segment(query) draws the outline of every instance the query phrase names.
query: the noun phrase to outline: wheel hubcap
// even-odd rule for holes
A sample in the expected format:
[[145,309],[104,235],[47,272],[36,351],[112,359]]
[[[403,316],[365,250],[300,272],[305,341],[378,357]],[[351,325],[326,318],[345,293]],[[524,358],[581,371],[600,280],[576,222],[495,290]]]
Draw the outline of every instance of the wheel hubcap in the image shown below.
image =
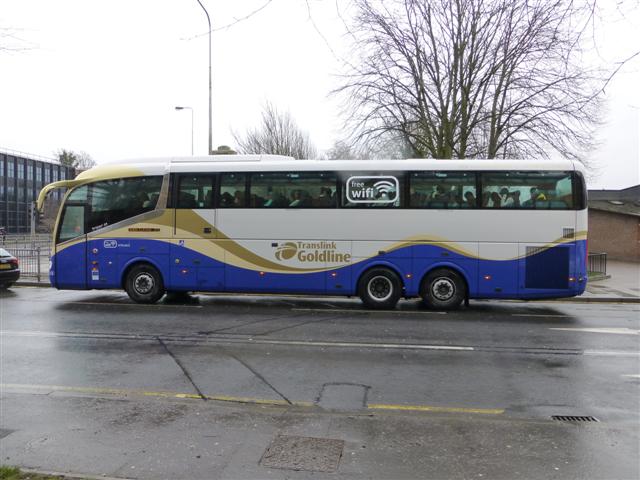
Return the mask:
[[449,278],[443,277],[438,278],[432,283],[431,290],[432,293],[435,298],[441,301],[446,301],[451,299],[455,294],[456,289],[454,284]]
[[367,288],[370,295],[374,300],[380,301],[384,301],[391,297],[393,290],[393,286],[391,282],[387,277],[383,276],[376,276],[371,279],[368,283]]
[[147,294],[153,290],[155,282],[154,281],[153,276],[147,273],[142,273],[135,277],[134,284],[134,288],[137,293],[142,294]]

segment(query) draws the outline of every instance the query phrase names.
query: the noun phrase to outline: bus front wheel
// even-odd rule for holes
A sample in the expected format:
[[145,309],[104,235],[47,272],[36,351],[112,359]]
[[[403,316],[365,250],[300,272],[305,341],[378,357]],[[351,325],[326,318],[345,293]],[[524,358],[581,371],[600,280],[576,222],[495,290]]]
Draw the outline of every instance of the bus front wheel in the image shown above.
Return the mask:
[[440,268],[428,273],[421,284],[420,295],[427,306],[437,310],[450,310],[458,308],[461,303],[465,298],[466,294],[466,285],[461,275],[454,271],[446,268]]
[[396,273],[386,268],[373,268],[362,275],[359,282],[359,286],[358,290],[360,298],[367,307],[375,309],[394,309],[401,296],[402,284]]
[[149,304],[157,302],[165,293],[162,277],[157,269],[151,265],[147,264],[140,264],[134,266],[127,274],[125,282],[125,289],[130,298],[137,303]]

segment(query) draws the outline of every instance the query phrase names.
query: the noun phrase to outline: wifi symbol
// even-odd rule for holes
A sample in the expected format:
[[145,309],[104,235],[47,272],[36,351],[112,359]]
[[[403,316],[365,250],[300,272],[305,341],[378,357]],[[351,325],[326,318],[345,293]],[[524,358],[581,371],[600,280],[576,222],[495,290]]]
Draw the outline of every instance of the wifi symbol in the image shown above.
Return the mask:
[[387,181],[383,180],[378,182],[373,185],[375,189],[382,193],[388,194],[391,191],[395,191],[395,184],[389,181]]

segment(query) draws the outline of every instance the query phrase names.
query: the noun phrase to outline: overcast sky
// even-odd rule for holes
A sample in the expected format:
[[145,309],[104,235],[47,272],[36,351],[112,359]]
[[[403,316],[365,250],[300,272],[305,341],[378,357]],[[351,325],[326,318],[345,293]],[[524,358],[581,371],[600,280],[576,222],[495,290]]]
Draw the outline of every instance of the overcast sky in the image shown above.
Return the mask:
[[[176,105],[194,107],[195,154],[207,154],[208,133],[207,20],[196,0],[4,0],[0,1],[0,45],[17,51],[0,50],[0,147],[51,157],[60,148],[88,152],[97,162],[125,158],[191,154],[191,117],[189,111],[174,111]],[[233,146],[232,130],[241,132],[258,123],[262,104],[267,100],[291,113],[320,149],[328,149],[342,135],[338,101],[328,96],[341,70],[340,59],[348,48],[342,18],[348,19],[348,0],[202,0],[211,15],[214,28],[225,27],[258,10],[253,16],[213,33],[213,144]],[[640,183],[640,58],[624,66],[607,89],[606,123],[601,132],[602,148],[592,155],[600,167],[590,186],[598,188],[618,188]],[[615,62],[639,49],[640,13],[636,7],[622,16],[614,11],[604,21],[595,58],[613,68]]]

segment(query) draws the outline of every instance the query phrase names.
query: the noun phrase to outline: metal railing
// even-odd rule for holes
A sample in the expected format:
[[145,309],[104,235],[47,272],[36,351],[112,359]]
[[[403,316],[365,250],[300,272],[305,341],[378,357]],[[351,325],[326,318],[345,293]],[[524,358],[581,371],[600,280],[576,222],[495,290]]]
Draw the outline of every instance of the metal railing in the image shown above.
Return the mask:
[[607,253],[588,253],[587,268],[589,275],[597,274],[606,276],[607,270]]
[[40,248],[40,249],[48,252],[51,247],[51,235],[47,234],[38,234],[34,235],[24,234],[10,234],[12,235],[0,236],[0,247],[4,248],[8,250],[15,249],[31,249]]
[[20,267],[20,278],[26,278],[33,279],[38,282],[45,282],[48,278],[48,273],[50,257],[48,247],[45,251],[39,247],[34,248],[4,248],[11,254],[18,258]]
[[20,261],[21,278],[40,282],[44,282],[48,281],[48,276],[49,264],[51,253],[51,235],[47,234],[26,235],[18,234],[0,236],[0,246],[16,257]]

